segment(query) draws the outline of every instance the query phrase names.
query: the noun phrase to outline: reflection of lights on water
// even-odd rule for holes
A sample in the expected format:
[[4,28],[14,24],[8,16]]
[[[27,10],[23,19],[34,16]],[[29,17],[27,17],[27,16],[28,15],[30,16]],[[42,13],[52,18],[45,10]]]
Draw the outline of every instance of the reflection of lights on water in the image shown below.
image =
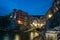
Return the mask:
[[4,39],[3,37],[4,40],[9,40],[9,35],[8,34],[4,35]]
[[30,36],[30,40],[34,39],[33,38],[33,33],[31,32]]
[[37,26],[37,20],[34,20],[32,24],[35,26]]
[[20,38],[18,34],[16,34],[14,40],[20,40]]
[[38,36],[39,34],[37,32],[33,33],[35,32],[31,32],[30,36],[30,40],[33,40],[33,38]]

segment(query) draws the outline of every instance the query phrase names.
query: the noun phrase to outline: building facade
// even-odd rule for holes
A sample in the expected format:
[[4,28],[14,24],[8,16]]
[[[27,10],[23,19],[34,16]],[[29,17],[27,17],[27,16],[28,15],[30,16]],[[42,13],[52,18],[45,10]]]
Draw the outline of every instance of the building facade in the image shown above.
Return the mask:
[[[60,18],[60,0],[54,0],[52,7],[49,9],[46,15],[47,21],[47,30],[49,30],[57,26],[60,26],[60,20],[59,22]],[[48,18],[49,13],[50,14],[53,16],[50,18]]]

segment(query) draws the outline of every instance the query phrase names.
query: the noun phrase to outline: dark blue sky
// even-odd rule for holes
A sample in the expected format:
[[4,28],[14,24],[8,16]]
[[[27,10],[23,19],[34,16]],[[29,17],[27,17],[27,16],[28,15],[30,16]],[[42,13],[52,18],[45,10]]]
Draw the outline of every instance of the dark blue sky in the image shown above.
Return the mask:
[[20,9],[24,11],[29,13],[29,15],[44,15],[52,5],[53,1],[54,0],[0,0],[0,17],[2,15],[6,15],[10,13],[11,11],[12,13],[12,9],[17,8],[15,9]]

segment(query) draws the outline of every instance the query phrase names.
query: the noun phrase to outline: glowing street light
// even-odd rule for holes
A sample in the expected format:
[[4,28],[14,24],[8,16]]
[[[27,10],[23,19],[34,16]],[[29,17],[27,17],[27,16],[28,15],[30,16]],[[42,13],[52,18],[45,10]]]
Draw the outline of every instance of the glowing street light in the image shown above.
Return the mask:
[[38,24],[33,22],[33,25],[36,26],[38,26],[36,25]]
[[37,20],[34,20],[31,26],[35,26],[36,28],[40,28],[44,26],[45,24],[45,22],[37,22]]
[[32,24],[36,27],[37,25],[37,20],[34,20]]
[[52,14],[50,14],[49,13],[48,18],[51,18],[52,16]]
[[40,26],[43,26],[45,24],[41,23]]
[[19,24],[23,24],[22,21],[18,20],[17,23]]

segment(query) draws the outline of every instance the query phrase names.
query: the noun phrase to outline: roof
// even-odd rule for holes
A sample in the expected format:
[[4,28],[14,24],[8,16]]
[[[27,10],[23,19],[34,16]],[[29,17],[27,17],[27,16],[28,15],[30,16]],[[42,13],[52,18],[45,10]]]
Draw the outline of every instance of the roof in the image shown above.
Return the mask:
[[60,26],[58,26],[50,30],[46,30],[49,31],[60,31]]

